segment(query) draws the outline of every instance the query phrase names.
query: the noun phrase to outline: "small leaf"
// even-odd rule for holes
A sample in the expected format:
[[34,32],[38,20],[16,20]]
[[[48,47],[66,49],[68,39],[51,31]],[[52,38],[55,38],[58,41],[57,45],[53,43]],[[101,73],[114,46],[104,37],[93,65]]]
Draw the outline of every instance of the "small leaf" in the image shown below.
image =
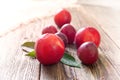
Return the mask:
[[36,56],[35,51],[30,51],[32,52],[29,52],[25,55],[28,56],[32,58],[36,58]]
[[22,44],[22,46],[34,49],[35,42],[26,42]]
[[64,53],[64,55],[62,59],[61,60],[62,63],[72,67],[75,67],[80,68],[80,64],[75,60],[75,58],[67,53]]

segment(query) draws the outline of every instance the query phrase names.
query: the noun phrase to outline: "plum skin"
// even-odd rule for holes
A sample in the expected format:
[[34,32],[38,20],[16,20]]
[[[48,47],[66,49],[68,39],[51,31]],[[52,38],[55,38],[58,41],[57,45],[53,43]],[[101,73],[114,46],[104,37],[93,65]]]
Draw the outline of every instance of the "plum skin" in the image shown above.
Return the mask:
[[75,38],[74,42],[77,48],[83,43],[89,41],[91,41],[95,43],[98,48],[99,46],[101,37],[100,34],[97,29],[96,29],[92,27],[86,27],[79,29],[76,34],[75,37]]
[[57,30],[55,26],[51,25],[44,27],[42,31],[42,34],[49,33],[54,33],[52,34],[57,33]]
[[43,35],[36,41],[35,46],[36,57],[41,64],[45,65],[49,65],[58,63],[63,56],[64,54],[65,49],[64,44],[64,43],[57,35],[49,33],[47,33]]
[[62,9],[57,13],[56,14],[54,17],[54,21],[59,28],[61,28],[64,24],[72,22],[71,21],[71,15],[69,11],[65,9]]
[[66,35],[61,32],[57,32],[56,35],[60,37],[63,41],[65,45],[65,48],[68,44],[68,40]]
[[95,63],[98,59],[98,50],[96,45],[92,42],[84,42],[79,48],[78,47],[77,54],[79,58],[82,62],[83,64],[90,65]]
[[74,27],[70,24],[64,24],[60,30],[60,32],[64,33],[67,37],[68,39],[68,44],[73,44],[76,33],[76,31]]

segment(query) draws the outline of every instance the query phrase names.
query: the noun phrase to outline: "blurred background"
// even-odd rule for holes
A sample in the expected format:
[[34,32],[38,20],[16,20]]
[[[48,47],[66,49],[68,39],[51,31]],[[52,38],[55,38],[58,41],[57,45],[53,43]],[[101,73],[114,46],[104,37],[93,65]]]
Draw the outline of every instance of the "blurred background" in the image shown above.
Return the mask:
[[40,17],[39,18],[44,16],[48,16],[54,14],[54,13],[58,8],[65,7],[73,6],[78,5],[86,5],[90,6],[88,5],[95,7],[93,6],[108,7],[115,10],[120,11],[120,0],[68,0],[70,1],[66,0],[0,0],[0,35],[10,30],[11,29],[15,28],[14,27],[22,22],[28,21],[28,20],[36,17]]

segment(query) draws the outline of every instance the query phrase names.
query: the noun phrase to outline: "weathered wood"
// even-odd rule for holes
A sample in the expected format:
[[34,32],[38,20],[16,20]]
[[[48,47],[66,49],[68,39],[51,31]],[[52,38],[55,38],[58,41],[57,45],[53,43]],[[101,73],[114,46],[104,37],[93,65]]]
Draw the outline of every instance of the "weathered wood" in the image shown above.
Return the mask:
[[[1,48],[0,57],[0,80],[119,80],[120,78],[120,58],[119,60],[120,54],[120,47],[113,36],[111,36],[112,32],[116,33],[114,32],[109,24],[106,24],[106,18],[104,21],[104,17],[102,19],[99,11],[98,8],[91,8],[84,5],[83,6],[85,7],[79,6],[71,8],[68,8],[72,15],[72,23],[76,29],[77,30],[83,27],[88,26],[92,26],[99,30],[99,31],[101,35],[101,43],[99,49],[99,59],[96,64],[89,66],[88,66],[81,64],[81,68],[75,68],[64,65],[61,63],[49,66],[44,66],[37,61],[25,56],[25,53],[22,51],[21,44],[26,41],[36,41],[36,40],[40,35],[41,37],[41,31],[43,27],[51,24],[55,25],[54,21],[53,20],[53,16],[42,18],[43,19],[36,18],[26,23],[24,23],[19,26],[15,29],[5,34],[0,37],[0,50]],[[80,60],[78,59],[75,47],[70,45],[67,49],[71,55],[73,55],[76,59],[76,60],[80,62]],[[103,13],[105,14],[101,14],[110,20],[109,19],[110,16],[107,17],[107,14]],[[94,9],[93,13],[92,10],[92,9]],[[103,10],[105,9],[101,9],[101,11]],[[112,24],[115,25],[114,22]],[[109,31],[106,30],[109,29]],[[99,18],[98,16],[99,14]],[[108,21],[110,23],[111,21],[110,22]]]

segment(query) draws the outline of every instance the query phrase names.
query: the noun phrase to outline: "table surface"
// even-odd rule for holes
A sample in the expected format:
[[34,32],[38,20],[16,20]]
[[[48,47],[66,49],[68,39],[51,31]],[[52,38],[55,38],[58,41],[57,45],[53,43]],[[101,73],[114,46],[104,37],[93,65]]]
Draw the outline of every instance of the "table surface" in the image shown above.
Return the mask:
[[[0,36],[0,80],[119,80],[120,78],[120,35],[119,37],[120,31],[120,26],[119,28],[120,20],[120,10],[112,7],[106,6],[95,5],[93,0],[91,3],[88,3],[89,0],[85,0],[80,2],[75,3],[75,5],[71,6],[64,7],[71,12],[72,17],[72,21],[71,24],[74,25],[76,30],[86,26],[92,26],[99,30],[99,31],[101,35],[101,42],[99,48],[98,47],[99,53],[99,58],[97,62],[94,65],[88,66],[81,64],[81,68],[76,68],[67,66],[60,63],[54,65],[48,66],[44,66],[37,61],[36,59],[32,59],[26,56],[25,57],[25,52],[22,51],[22,49],[21,44],[25,42],[26,41],[36,41],[39,36],[41,35],[41,29],[47,25],[51,24],[55,25],[54,20],[53,21],[54,14],[48,16],[40,17],[36,17],[32,19],[19,24],[19,25],[7,32],[1,35]],[[66,48],[70,53],[70,54],[74,56],[76,60],[80,62],[77,57],[76,54],[76,50],[73,46],[69,46]],[[96,2],[99,1],[100,0],[96,0]]]

